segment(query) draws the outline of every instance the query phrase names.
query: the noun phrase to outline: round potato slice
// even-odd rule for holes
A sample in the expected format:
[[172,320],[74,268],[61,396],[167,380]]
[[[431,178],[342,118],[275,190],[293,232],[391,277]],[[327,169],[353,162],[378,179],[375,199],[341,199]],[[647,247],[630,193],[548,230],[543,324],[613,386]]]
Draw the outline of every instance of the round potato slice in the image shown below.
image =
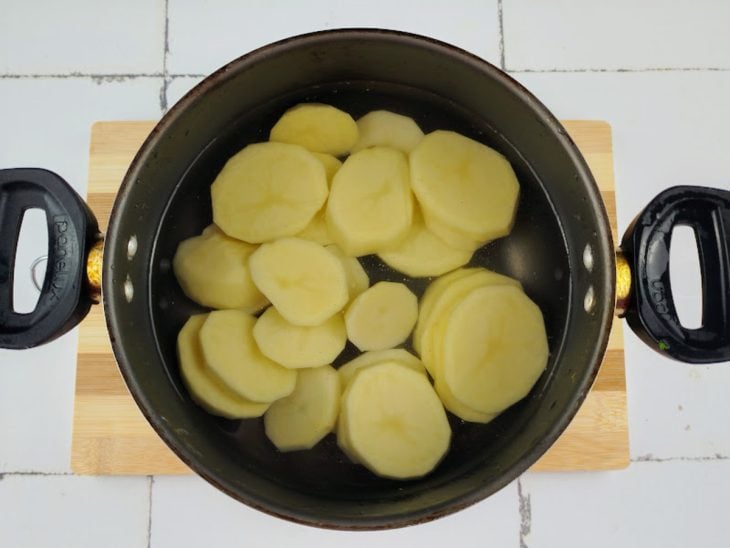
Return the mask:
[[286,368],[264,356],[259,350],[253,337],[253,329],[256,319],[252,316],[240,310],[218,310],[210,313],[200,329],[200,342],[204,358],[212,374],[231,390],[251,401],[256,402],[268,403],[288,395],[294,390],[297,372]]
[[406,350],[401,348],[393,348],[384,350],[366,352],[344,364],[337,370],[343,389],[348,385],[357,372],[366,367],[388,361],[400,363],[420,373],[426,374],[426,370],[422,362],[415,356]]
[[454,309],[444,330],[443,349],[442,377],[455,398],[467,406],[479,412],[488,414],[500,412],[526,396],[546,367],[548,356],[548,346],[542,312],[518,287],[507,285],[492,285],[475,289]]
[[348,286],[350,301],[366,290],[370,285],[369,277],[357,258],[345,255],[341,249],[335,245],[329,245],[325,248],[341,260],[346,274]]
[[314,152],[313,154],[322,164],[325,169],[326,178],[329,186],[331,183],[333,178],[336,173],[342,165],[341,161],[333,155],[329,154]]
[[232,391],[211,375],[204,358],[201,347],[199,337],[200,330],[207,317],[207,313],[190,317],[178,334],[177,345],[181,376],[193,400],[204,409],[212,414],[231,419],[251,418],[261,416],[269,407],[269,403],[256,403],[246,399]]
[[272,129],[270,133],[270,141],[300,145],[313,152],[325,153],[338,156],[348,153],[358,139],[358,130],[357,125],[351,116],[347,113],[329,105],[313,103],[307,103],[298,105],[286,111]]
[[491,414],[481,413],[470,408],[459,401],[453,395],[446,384],[439,380],[434,383],[434,387],[445,408],[453,414],[465,421],[486,424],[498,416],[498,413]]
[[355,152],[373,146],[386,146],[409,154],[418,144],[424,135],[420,128],[412,118],[384,110],[370,112],[356,121],[359,133],[359,138],[352,151]]
[[253,329],[253,335],[262,353],[269,358],[290,369],[308,368],[322,366],[329,364],[339,355],[346,345],[347,337],[344,320],[341,314],[336,314],[318,326],[300,326],[294,325],[285,320],[274,307],[270,307],[259,317]]
[[438,130],[426,135],[410,155],[411,181],[413,191],[421,205],[426,225],[439,236],[448,241],[438,230],[438,225],[443,225],[476,242],[491,240],[508,234],[512,226],[519,193],[519,184],[510,163],[498,152],[478,142],[451,131]]
[[253,283],[248,266],[249,257],[256,250],[256,246],[228,237],[212,225],[199,236],[187,239],[180,243],[173,259],[173,271],[184,293],[199,304],[213,308],[241,309],[247,312],[254,313],[266,306],[269,302]]
[[349,340],[358,348],[363,351],[370,350],[382,350],[394,347],[402,343],[407,339],[416,323],[418,315],[418,303],[417,298],[404,284],[391,282],[378,282],[353,300],[348,307],[345,313],[345,322]]
[[320,325],[342,309],[349,299],[347,277],[342,262],[329,251],[316,243],[298,238],[284,238],[260,246],[250,257],[249,265],[254,283],[276,308],[279,313],[290,323],[301,326],[313,326]]
[[299,371],[295,389],[290,395],[273,403],[264,416],[265,434],[280,451],[288,451],[310,449],[334,429],[337,420],[340,404],[340,387],[338,375],[330,365],[323,366]]
[[303,231],[326,201],[328,192],[325,170],[321,162],[305,149],[296,145],[280,143],[258,143],[247,146],[228,161],[211,186],[212,205],[214,222],[229,236],[252,243],[260,243],[286,236],[291,236]]
[[326,216],[331,235],[344,252],[351,256],[360,256],[378,252],[398,245],[410,229],[413,213],[413,202],[409,181],[409,171],[407,157],[399,151],[383,147],[372,147],[349,156],[333,179],[327,206]]
[[443,406],[426,376],[396,362],[386,362],[365,368],[354,377],[343,394],[341,419],[345,421],[346,442],[342,448],[369,469],[380,476],[401,479],[421,477],[431,471],[444,456],[449,446],[451,431]]
[[[322,245],[334,244],[334,240],[329,232],[326,220],[326,207],[322,207],[316,214],[304,230],[296,235],[297,237],[313,241]],[[334,174],[338,171],[342,164],[342,162],[332,155],[319,153],[313,153],[315,157],[320,160],[325,169],[328,185],[330,185]]]

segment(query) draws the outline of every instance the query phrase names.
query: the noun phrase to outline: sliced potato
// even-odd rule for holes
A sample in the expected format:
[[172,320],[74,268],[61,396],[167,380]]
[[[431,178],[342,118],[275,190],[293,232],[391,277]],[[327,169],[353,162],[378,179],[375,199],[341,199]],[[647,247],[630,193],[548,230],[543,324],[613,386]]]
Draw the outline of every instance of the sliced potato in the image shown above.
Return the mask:
[[473,290],[454,309],[444,330],[442,371],[443,379],[457,400],[476,411],[487,414],[500,412],[527,395],[546,367],[548,356],[548,344],[541,310],[519,288],[511,285],[491,285]]
[[448,387],[449,386],[440,379],[434,383],[434,387],[445,408],[458,417],[465,421],[486,424],[498,416],[498,413],[489,414],[476,411],[462,403],[455,397]]
[[210,413],[227,418],[234,419],[248,418],[261,416],[269,407],[269,403],[256,403],[246,399],[232,391],[212,375],[209,371],[202,352],[199,337],[200,329],[207,318],[207,314],[191,316],[178,334],[177,345],[181,376],[193,400]]
[[282,317],[275,307],[269,307],[258,319],[253,329],[253,335],[262,353],[269,358],[286,367],[293,369],[317,367],[329,364],[337,357],[344,348],[347,340],[347,336],[344,321],[342,314],[336,314],[318,326],[298,326],[292,324]]
[[357,141],[358,137],[358,130],[357,125],[351,116],[347,113],[329,105],[313,103],[304,103],[296,106],[286,111],[272,129],[270,133],[270,141],[300,145],[313,152],[325,153],[338,156],[348,153]]
[[405,341],[412,331],[418,316],[418,303],[417,298],[404,284],[391,282],[378,282],[353,300],[348,307],[345,313],[345,322],[349,340],[361,350],[382,350],[395,347]]
[[280,451],[289,451],[307,449],[311,448],[334,429],[338,416],[341,392],[338,375],[330,365],[300,370],[297,377],[296,387],[290,395],[273,403],[264,416],[265,434]]
[[328,189],[324,167],[321,162],[305,149],[296,145],[280,143],[258,143],[247,146],[228,161],[211,186],[211,192],[214,222],[229,236],[252,243],[263,243],[281,237],[295,235],[303,230],[322,207],[327,199]]
[[396,247],[388,251],[381,251],[378,255],[384,262],[397,271],[412,277],[420,277],[439,276],[464,265],[471,259],[472,252],[457,249],[449,245],[427,228],[424,223],[419,210],[416,208],[411,228],[405,239]]
[[216,308],[237,308],[252,313],[256,312],[268,304],[268,300],[253,283],[249,270],[248,261],[251,254],[256,250],[256,246],[228,237],[212,225],[205,229],[202,235],[184,240],[178,247],[172,262],[174,273],[182,289],[187,296],[201,305]]
[[498,152],[478,142],[454,132],[438,130],[426,135],[410,155],[412,188],[422,208],[426,225],[443,239],[448,240],[438,229],[438,225],[443,225],[476,242],[491,240],[506,235],[511,230],[519,193],[519,184],[510,163]]
[[261,291],[273,304],[281,315],[290,323],[301,326],[315,326],[321,324],[341,310],[348,301],[349,296],[345,269],[341,261],[325,248],[313,242],[297,238],[284,238],[262,245],[250,256],[249,265],[253,281]]
[[430,217],[426,228],[448,245],[456,250],[468,252],[472,253],[484,245],[489,240],[482,239],[478,239],[459,230],[446,225],[434,216]]
[[334,239],[330,233],[329,230],[326,219],[326,208],[324,208],[319,211],[305,228],[305,229],[295,236],[298,238],[309,240],[324,246],[334,244]]
[[400,363],[420,373],[426,374],[426,370],[422,362],[415,356],[406,350],[401,348],[393,348],[385,350],[371,351],[365,352],[341,366],[337,371],[341,381],[341,385],[344,390],[357,372],[366,367],[387,361]]
[[357,123],[359,138],[352,150],[354,152],[373,146],[385,146],[396,149],[408,154],[418,145],[424,135],[420,128],[412,118],[384,110],[370,112],[359,119]]
[[313,154],[322,164],[325,169],[326,178],[329,186],[331,183],[333,178],[336,173],[342,165],[342,163],[339,159],[332,155],[323,153],[313,152]]
[[286,368],[264,356],[259,350],[253,337],[253,329],[256,319],[252,316],[240,310],[218,310],[210,313],[200,329],[200,343],[205,360],[212,374],[233,391],[251,401],[268,403],[288,395],[294,390],[297,372]]
[[409,183],[409,171],[407,157],[399,151],[383,147],[372,147],[349,156],[333,179],[327,206],[326,216],[331,235],[344,252],[351,256],[359,256],[378,252],[398,245],[409,231],[413,213],[413,201]]
[[342,416],[347,439],[343,449],[350,452],[359,462],[378,475],[398,479],[416,478],[425,475],[435,467],[448,450],[451,432],[444,408],[426,376],[398,362],[385,362],[366,368],[359,372],[349,384],[342,397]]
[[345,255],[341,249],[335,245],[329,245],[325,248],[341,260],[345,269],[347,280],[350,300],[352,300],[370,287],[369,277],[357,258]]

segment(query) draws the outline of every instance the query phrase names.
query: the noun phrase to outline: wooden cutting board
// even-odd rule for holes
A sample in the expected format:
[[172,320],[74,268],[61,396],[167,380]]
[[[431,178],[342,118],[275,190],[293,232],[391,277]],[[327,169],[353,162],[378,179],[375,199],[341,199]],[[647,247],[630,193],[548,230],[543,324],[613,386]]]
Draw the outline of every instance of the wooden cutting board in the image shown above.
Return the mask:
[[[101,306],[95,306],[80,326],[71,461],[71,469],[77,474],[115,474],[134,475],[187,474],[191,472],[159,438],[138,409],[120,375],[111,349]],[[627,467],[629,460],[623,334],[621,323],[616,318],[610,337],[607,355],[595,384],[574,420],[554,446],[534,465],[533,470],[601,470]],[[97,217],[101,230],[105,232],[110,212],[117,190],[131,160],[155,123],[148,121],[133,122],[97,122],[92,126],[91,136],[88,193],[87,200]],[[609,213],[614,240],[617,241],[611,130],[607,123],[598,121],[567,121],[564,125],[583,153],[597,180]]]

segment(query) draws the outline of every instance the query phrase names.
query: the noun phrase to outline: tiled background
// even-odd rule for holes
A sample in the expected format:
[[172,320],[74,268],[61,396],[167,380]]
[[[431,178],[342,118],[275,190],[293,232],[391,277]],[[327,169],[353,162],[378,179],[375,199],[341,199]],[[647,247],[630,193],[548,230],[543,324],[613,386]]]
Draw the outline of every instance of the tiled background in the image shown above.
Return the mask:
[[[699,184],[730,189],[730,4],[717,0],[635,1],[519,0],[401,1],[127,0],[121,3],[86,0],[0,0],[0,166],[42,166],[56,171],[85,193],[90,123],[100,119],[155,119],[209,71],[250,49],[299,32],[347,26],[388,27],[425,34],[459,45],[504,68],[541,98],[559,117],[605,119],[613,125],[619,225],[622,230],[652,195],[674,184]],[[602,473],[528,474],[488,500],[454,516],[419,527],[383,533],[332,533],[291,525],[240,506],[195,477],[117,478],[80,477],[70,474],[69,462],[76,340],[75,332],[39,349],[22,352],[0,351],[0,547],[288,546],[300,541],[312,546],[370,546],[440,546],[449,541],[476,547],[728,546],[730,523],[725,514],[730,503],[730,365],[691,366],[669,362],[646,348],[627,330],[626,349],[632,463],[628,470]],[[680,260],[675,275],[682,280],[678,296],[691,314],[698,315],[697,284],[688,261]],[[40,254],[41,232],[31,228],[23,264]],[[18,298],[31,302],[35,295],[25,279]]]

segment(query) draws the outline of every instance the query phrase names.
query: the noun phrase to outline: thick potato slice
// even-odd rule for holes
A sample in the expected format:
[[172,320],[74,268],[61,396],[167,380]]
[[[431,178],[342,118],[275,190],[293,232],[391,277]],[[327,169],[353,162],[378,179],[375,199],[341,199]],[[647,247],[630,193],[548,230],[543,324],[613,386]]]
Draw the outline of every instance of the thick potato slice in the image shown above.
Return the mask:
[[498,413],[491,414],[481,413],[467,406],[454,397],[447,385],[441,380],[437,380],[434,384],[434,388],[446,409],[464,421],[486,424],[498,416]]
[[418,303],[417,298],[404,284],[391,282],[378,282],[353,300],[348,307],[345,313],[345,322],[349,340],[362,351],[373,350],[382,350],[395,347],[407,339],[416,323],[418,315]]
[[341,393],[338,374],[330,365],[300,370],[297,377],[296,387],[290,395],[273,403],[264,416],[265,434],[280,451],[288,451],[310,449],[334,429],[338,417]]
[[297,372],[286,368],[264,356],[258,348],[253,336],[253,329],[256,319],[252,316],[240,310],[218,310],[210,313],[200,329],[200,342],[204,357],[212,374],[231,390],[251,401],[268,403],[288,395],[294,390]]
[[[329,232],[326,220],[326,206],[317,212],[311,221],[301,232],[296,235],[297,237],[310,240],[323,245],[333,244],[334,240]],[[331,184],[332,179],[343,163],[332,155],[319,153],[313,153],[320,161],[325,169],[328,185]]]
[[347,340],[347,336],[344,321],[342,314],[336,314],[318,326],[298,326],[292,324],[282,317],[275,307],[270,307],[259,317],[253,329],[253,335],[262,353],[269,358],[286,367],[293,369],[317,367],[329,364],[337,357],[344,348]]
[[200,329],[207,318],[207,314],[191,316],[178,334],[177,346],[181,375],[186,386],[193,400],[204,409],[210,413],[223,417],[233,419],[249,418],[261,416],[269,407],[269,403],[256,403],[246,399],[230,390],[210,373],[203,355],[199,338]]
[[352,380],[343,394],[341,419],[344,423],[345,443],[340,446],[356,460],[378,475],[398,479],[416,478],[425,475],[435,467],[448,450],[451,434],[450,427],[443,407],[427,377],[398,362],[385,362],[362,369]]
[[488,242],[488,240],[478,239],[459,230],[451,227],[445,224],[433,216],[429,218],[427,229],[448,245],[456,250],[470,252],[472,253]]
[[443,362],[441,366],[442,377],[455,398],[467,406],[481,413],[498,413],[526,396],[546,367],[549,352],[542,312],[518,287],[507,285],[492,285],[473,290],[454,309],[444,330],[443,343]]
[[256,246],[229,237],[211,225],[199,236],[184,240],[178,247],[172,262],[174,273],[182,289],[187,296],[201,305],[216,308],[240,309],[253,314],[268,304],[268,300],[253,283],[249,270],[248,261],[251,254],[256,250]]
[[260,246],[250,257],[249,264],[253,281],[287,321],[295,325],[304,326],[315,326],[321,324],[342,309],[349,299],[347,279],[343,263],[328,250],[313,242],[297,238],[284,238]]
[[300,146],[281,143],[258,143],[247,146],[228,161],[211,186],[212,205],[214,222],[229,236],[252,243],[260,243],[286,236],[291,236],[303,231],[327,200],[328,189],[324,166],[317,158]]
[[408,154],[418,145],[424,135],[420,128],[412,118],[384,110],[370,112],[356,121],[359,133],[359,139],[351,151],[354,152],[374,146],[384,146],[396,149]]
[[349,156],[333,179],[327,206],[326,216],[331,235],[344,252],[351,256],[360,256],[378,252],[396,246],[406,236],[411,225],[413,213],[413,201],[409,183],[409,171],[407,157],[399,151],[383,147],[372,147]]
[[286,111],[272,129],[270,133],[270,141],[300,145],[313,152],[325,153],[338,156],[348,153],[357,141],[358,137],[358,130],[357,125],[351,116],[347,113],[329,105],[313,103],[307,103],[298,105]]
[[346,255],[340,248],[335,245],[329,245],[325,248],[332,253],[342,261],[346,274],[350,300],[352,300],[370,287],[369,277],[357,258]]
[[450,240],[437,229],[443,225],[476,242],[488,241],[508,234],[512,226],[519,193],[519,184],[510,163],[498,152],[478,142],[451,131],[438,130],[426,135],[410,155],[411,177],[412,188],[422,208],[426,226],[445,240]]
[[332,155],[323,153],[313,152],[313,154],[322,164],[325,169],[325,172],[328,185],[331,184],[333,178],[336,173],[342,165],[342,163],[339,159]]
[[401,348],[394,348],[383,350],[366,352],[349,361],[341,366],[337,371],[341,381],[341,385],[344,390],[358,371],[365,367],[388,361],[400,363],[420,373],[426,374],[426,370],[422,362],[415,356],[406,350]]
[[471,259],[472,252],[457,249],[449,245],[427,228],[417,207],[411,229],[404,240],[396,248],[378,253],[379,257],[392,268],[411,277],[420,277],[439,276],[464,265]]

